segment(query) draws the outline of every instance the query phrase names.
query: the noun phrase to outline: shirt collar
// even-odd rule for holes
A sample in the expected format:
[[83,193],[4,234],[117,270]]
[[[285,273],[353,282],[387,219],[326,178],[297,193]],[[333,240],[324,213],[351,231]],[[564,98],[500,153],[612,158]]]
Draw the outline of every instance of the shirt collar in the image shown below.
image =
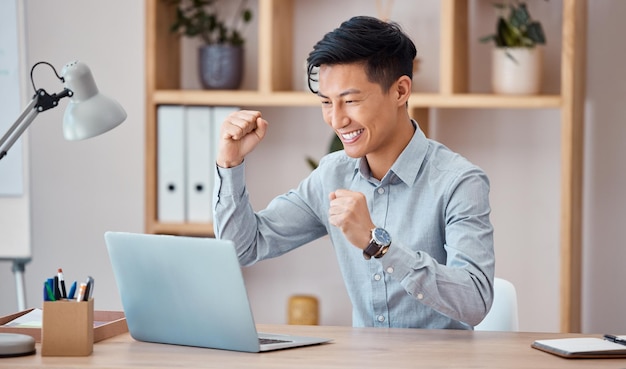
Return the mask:
[[[408,185],[412,185],[416,179],[419,171],[425,158],[429,145],[428,140],[419,127],[416,121],[412,120],[415,131],[413,137],[392,166],[390,170],[395,176]],[[355,168],[355,175],[358,170],[364,179],[371,180],[372,178],[369,166],[365,157],[361,157],[356,161]],[[390,179],[394,177],[387,173],[383,181]]]

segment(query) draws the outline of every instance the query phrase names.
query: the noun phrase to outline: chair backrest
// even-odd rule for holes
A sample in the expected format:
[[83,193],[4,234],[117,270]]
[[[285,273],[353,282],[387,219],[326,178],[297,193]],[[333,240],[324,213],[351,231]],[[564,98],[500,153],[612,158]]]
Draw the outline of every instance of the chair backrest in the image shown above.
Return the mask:
[[488,331],[519,331],[517,296],[515,286],[509,281],[499,278],[494,278],[494,298],[492,307],[482,322],[475,326],[475,330]]

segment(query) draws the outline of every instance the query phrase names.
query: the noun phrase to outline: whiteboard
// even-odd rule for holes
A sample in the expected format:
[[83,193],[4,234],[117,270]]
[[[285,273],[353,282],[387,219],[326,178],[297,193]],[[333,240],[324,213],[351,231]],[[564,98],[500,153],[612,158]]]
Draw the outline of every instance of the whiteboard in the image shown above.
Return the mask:
[[[18,15],[17,2],[20,0],[1,0],[0,5],[0,138],[15,121],[22,110],[21,104],[20,81]],[[22,195],[24,186],[23,179],[22,138],[9,149],[7,156],[0,160],[0,196],[17,196]]]
[[[28,179],[26,142],[22,142],[24,134],[8,152],[7,156],[0,160],[0,260],[31,259],[30,233],[30,206],[28,189]],[[19,0],[0,0],[0,137],[4,134],[7,128],[12,125],[24,108],[24,88],[22,84],[27,80],[24,65],[24,57],[23,2]]]

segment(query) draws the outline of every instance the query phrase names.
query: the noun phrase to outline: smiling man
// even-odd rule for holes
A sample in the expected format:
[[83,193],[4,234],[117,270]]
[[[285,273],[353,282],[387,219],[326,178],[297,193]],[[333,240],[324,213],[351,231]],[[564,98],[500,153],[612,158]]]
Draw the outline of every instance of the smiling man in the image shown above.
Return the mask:
[[324,120],[342,140],[345,149],[325,156],[317,168],[293,190],[274,199],[266,209],[255,213],[250,206],[244,178],[244,158],[262,141],[269,124],[258,111],[241,111],[232,114],[223,122],[217,164],[218,183],[214,196],[214,224],[216,237],[234,241],[242,265],[249,265],[261,260],[278,256],[328,234],[333,244],[352,305],[354,326],[471,329],[485,317],[492,303],[494,270],[493,229],[489,219],[489,181],[482,170],[442,145],[426,138],[408,112],[407,103],[411,93],[413,61],[416,55],[415,45],[397,25],[369,17],[354,17],[326,35],[315,46],[308,59],[309,81],[317,81]]

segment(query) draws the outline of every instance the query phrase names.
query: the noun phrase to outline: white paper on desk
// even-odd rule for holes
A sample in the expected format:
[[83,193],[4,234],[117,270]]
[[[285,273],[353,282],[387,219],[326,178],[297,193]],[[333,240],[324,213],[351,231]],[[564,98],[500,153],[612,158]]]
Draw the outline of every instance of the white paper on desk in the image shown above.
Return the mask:
[[589,337],[579,337],[575,338],[552,339],[542,340],[536,340],[531,346],[535,348],[564,357],[579,358],[591,358],[614,357],[618,356],[622,357],[626,356],[626,346],[599,338]]
[[37,308],[5,324],[3,326],[18,328],[42,328],[43,310]]
[[212,131],[212,112],[210,107],[206,106],[190,106],[186,108],[186,147],[185,151],[187,168],[186,173],[186,220],[189,222],[210,222],[212,218],[211,200],[213,185],[214,164],[216,159],[215,154],[216,151],[212,144],[212,139],[211,135]]

